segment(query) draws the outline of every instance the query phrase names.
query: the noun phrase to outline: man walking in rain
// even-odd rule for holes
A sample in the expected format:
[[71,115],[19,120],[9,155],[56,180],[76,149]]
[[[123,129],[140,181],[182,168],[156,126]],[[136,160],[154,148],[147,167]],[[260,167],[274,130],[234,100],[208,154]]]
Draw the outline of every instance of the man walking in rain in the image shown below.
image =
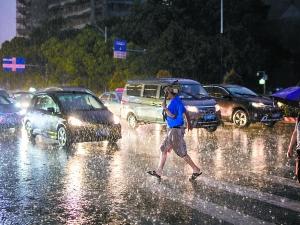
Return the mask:
[[169,86],[164,89],[165,95],[165,100],[168,99],[171,100],[167,107],[166,101],[162,103],[163,110],[166,116],[166,120],[168,128],[167,135],[164,140],[160,148],[161,152],[159,165],[157,170],[149,171],[147,173],[160,179],[162,175],[163,170],[167,157],[168,153],[172,150],[180,157],[184,159],[186,163],[190,165],[193,171],[192,175],[190,180],[194,180],[203,173],[199,169],[195,164],[187,153],[186,144],[184,138],[185,129],[184,127],[184,117],[187,122],[187,126],[188,130],[192,129],[189,118],[184,105],[178,95],[177,96],[178,89]]

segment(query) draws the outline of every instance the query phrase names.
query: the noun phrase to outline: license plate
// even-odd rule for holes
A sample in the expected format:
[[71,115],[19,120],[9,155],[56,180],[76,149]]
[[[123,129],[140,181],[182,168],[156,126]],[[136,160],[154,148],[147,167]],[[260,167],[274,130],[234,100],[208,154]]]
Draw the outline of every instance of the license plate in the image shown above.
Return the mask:
[[216,118],[216,116],[212,114],[207,114],[209,115],[204,115],[203,119],[206,121],[209,121],[217,119]]
[[103,137],[109,136],[109,131],[104,129],[100,129],[102,130],[98,130],[96,133],[96,136],[105,136]]

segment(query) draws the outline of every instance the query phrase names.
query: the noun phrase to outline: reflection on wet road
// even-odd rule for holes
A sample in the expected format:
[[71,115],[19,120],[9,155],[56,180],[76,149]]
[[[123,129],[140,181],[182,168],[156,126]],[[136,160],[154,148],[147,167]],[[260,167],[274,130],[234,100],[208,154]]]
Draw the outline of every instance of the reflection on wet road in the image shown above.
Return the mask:
[[56,143],[40,138],[35,146],[29,144],[25,136],[2,138],[0,146],[0,224],[300,224],[300,185],[292,179],[294,160],[288,160],[285,155],[293,126],[277,126],[271,130],[260,127],[252,127],[248,129],[237,129],[230,127],[220,128],[213,134],[200,129],[186,134],[186,141],[190,155],[203,171],[203,175],[192,184],[188,179],[192,171],[181,159],[171,152],[166,164],[163,177],[160,182],[145,173],[151,169],[155,169],[159,159],[159,146],[166,132],[159,125],[140,126],[136,131],[123,128],[123,137],[116,145],[105,143],[79,143],[69,150],[59,149]]

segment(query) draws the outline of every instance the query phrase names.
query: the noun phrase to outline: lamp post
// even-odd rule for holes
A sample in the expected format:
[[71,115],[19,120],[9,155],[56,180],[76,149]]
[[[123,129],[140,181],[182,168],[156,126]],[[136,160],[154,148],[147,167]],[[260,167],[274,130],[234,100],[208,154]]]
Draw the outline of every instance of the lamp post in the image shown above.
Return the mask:
[[268,76],[265,71],[258,71],[256,75],[259,77],[260,77],[259,84],[262,85],[263,85],[263,94],[267,93],[266,92],[266,81],[268,78]]
[[220,4],[221,9],[220,12],[221,10],[220,17],[220,76],[222,82],[223,76],[223,49],[222,43],[223,29],[223,0],[221,0],[221,6]]

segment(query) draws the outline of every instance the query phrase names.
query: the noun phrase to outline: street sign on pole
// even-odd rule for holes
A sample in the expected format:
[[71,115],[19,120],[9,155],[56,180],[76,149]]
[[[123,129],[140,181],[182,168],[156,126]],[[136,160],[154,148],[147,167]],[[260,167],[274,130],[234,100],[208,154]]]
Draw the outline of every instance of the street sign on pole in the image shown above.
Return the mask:
[[127,55],[127,44],[126,40],[115,40],[114,43],[114,58],[118,58],[125,59]]
[[3,65],[3,70],[6,72],[24,72],[25,68],[25,58],[21,57],[6,57],[8,58],[3,58],[3,62],[2,67]]

